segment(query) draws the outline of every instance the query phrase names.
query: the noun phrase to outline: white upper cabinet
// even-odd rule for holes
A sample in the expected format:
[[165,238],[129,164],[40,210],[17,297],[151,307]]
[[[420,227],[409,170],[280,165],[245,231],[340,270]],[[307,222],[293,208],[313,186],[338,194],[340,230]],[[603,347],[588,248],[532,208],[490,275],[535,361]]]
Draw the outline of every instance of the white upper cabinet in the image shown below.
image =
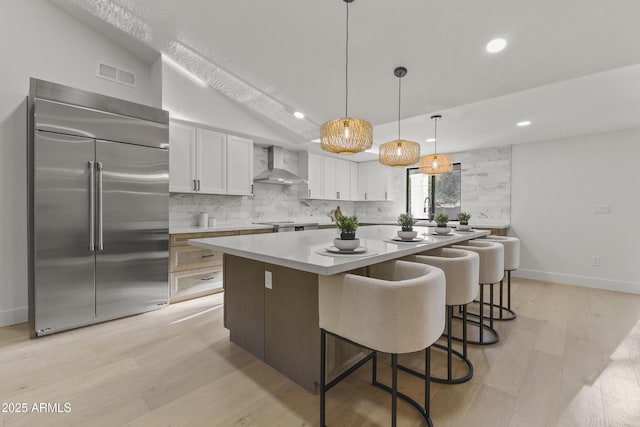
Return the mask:
[[383,165],[376,161],[358,163],[358,170],[358,199],[368,201],[379,201],[390,200],[389,193],[389,170],[387,166]]
[[359,178],[358,174],[359,168],[359,164],[355,162],[350,162],[350,200],[358,200],[358,182]]
[[246,195],[251,194],[253,177],[253,142],[250,140],[206,129],[185,125],[180,123],[170,122],[170,191],[184,193],[220,194]]
[[338,160],[332,157],[323,157],[323,198],[331,200],[334,199],[338,199],[338,196],[336,182],[336,172],[337,164]]
[[300,198],[319,199],[323,199],[324,197],[323,178],[324,156],[308,152],[298,152],[299,175],[308,180],[307,190],[300,194]]
[[197,192],[208,194],[225,194],[227,189],[226,135],[221,133],[199,128],[197,130],[198,155],[197,160],[198,183],[197,188]]
[[227,170],[227,194],[242,195],[248,195],[252,194],[253,178],[253,141],[245,138],[229,135],[227,138],[227,160],[226,164]]
[[336,171],[335,175],[337,198],[339,200],[352,200],[351,193],[351,162],[346,160],[336,159]]
[[170,163],[170,191],[185,193],[196,192],[197,186],[196,164],[197,154],[196,128],[176,123],[171,123],[170,130],[170,147],[169,151]]

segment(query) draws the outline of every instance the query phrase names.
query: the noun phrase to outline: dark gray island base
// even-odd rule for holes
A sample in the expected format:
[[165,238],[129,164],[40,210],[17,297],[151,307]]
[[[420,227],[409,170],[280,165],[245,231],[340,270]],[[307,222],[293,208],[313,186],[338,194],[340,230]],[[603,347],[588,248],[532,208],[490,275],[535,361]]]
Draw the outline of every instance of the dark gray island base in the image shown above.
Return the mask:
[[[357,230],[361,246],[367,248],[364,256],[338,255],[327,253],[326,248],[332,245],[337,232],[331,229],[254,235],[221,237],[189,240],[192,245],[224,252],[223,268],[224,302],[224,326],[229,329],[231,341],[257,357],[312,393],[316,393],[320,372],[320,337],[318,307],[318,289],[326,278],[336,274],[349,272],[366,276],[368,266],[436,248],[488,235],[489,231],[454,232],[446,236],[432,236],[428,227],[415,227],[423,240],[413,243],[395,242],[390,239],[397,234],[398,226],[363,226]],[[331,338],[327,343],[327,375],[330,380],[363,357],[363,349]],[[268,272],[271,276],[271,284],[267,283]]]

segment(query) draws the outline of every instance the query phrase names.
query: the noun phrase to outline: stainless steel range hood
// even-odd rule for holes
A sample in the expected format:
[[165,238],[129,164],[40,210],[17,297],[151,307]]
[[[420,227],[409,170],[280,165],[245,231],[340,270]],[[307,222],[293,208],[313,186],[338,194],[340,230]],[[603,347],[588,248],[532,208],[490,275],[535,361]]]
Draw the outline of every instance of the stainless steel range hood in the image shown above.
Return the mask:
[[268,168],[254,178],[254,182],[284,185],[301,184],[307,183],[308,181],[284,169],[282,147],[270,146],[268,148]]

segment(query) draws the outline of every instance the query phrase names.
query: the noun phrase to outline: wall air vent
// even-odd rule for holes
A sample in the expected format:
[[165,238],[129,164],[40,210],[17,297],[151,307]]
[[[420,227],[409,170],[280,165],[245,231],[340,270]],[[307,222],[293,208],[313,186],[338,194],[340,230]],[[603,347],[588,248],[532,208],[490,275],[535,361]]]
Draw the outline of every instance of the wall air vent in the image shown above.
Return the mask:
[[135,73],[121,69],[111,65],[102,62],[98,62],[97,66],[96,75],[98,77],[118,83],[128,86],[132,87],[136,87],[136,77]]

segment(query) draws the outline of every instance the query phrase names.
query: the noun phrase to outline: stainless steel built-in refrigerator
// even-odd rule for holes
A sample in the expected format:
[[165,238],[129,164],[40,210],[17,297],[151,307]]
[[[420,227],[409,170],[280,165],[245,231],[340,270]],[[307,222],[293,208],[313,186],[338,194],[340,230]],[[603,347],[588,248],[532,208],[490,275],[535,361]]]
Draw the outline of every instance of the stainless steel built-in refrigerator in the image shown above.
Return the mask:
[[168,112],[150,107],[99,95],[31,78],[29,102],[29,142],[28,146],[29,188],[29,312],[33,335],[43,335],[163,307],[168,302],[168,196],[169,192],[168,143]]

